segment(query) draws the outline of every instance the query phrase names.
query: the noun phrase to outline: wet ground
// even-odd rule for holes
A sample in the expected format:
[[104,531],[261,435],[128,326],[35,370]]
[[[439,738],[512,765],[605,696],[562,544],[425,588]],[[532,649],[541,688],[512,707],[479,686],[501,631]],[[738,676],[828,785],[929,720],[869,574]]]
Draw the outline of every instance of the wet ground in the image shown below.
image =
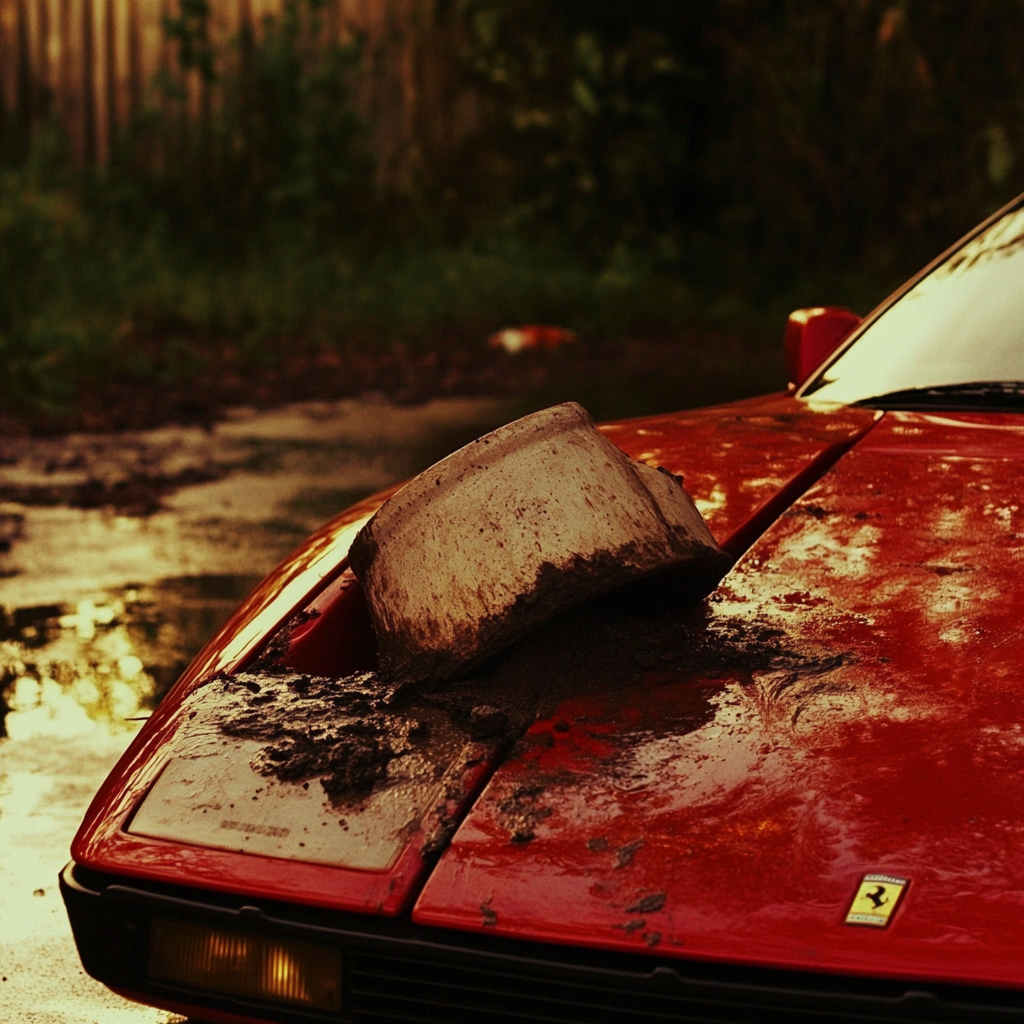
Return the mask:
[[167,1023],[181,1018],[125,1002],[82,973],[58,890],[57,874],[69,857],[69,845],[90,799],[138,727],[195,653],[256,582],[312,529],[355,500],[425,467],[457,446],[526,410],[495,399],[450,397],[407,407],[367,398],[286,406],[272,412],[238,409],[212,427],[169,427],[143,432],[0,440],[0,979],[0,1019],[35,1024]]
[[[124,1002],[82,973],[56,883],[87,803],[144,719],[206,640],[259,579],[314,528],[360,497],[411,475],[476,436],[529,411],[570,399],[580,401],[599,420],[729,400],[778,388],[783,380],[778,350],[750,348],[737,339],[627,345],[618,353],[556,351],[549,359],[493,360],[456,380],[444,365],[427,362],[367,376],[346,365],[303,379],[302,394],[341,394],[376,385],[405,400],[481,387],[505,398],[446,397],[409,405],[371,397],[293,404],[272,409],[232,408],[212,424],[45,437],[63,424],[49,419],[33,426],[45,436],[18,436],[27,426],[0,418],[0,1020],[48,1024],[166,1023],[181,1018]],[[146,425],[176,415],[173,396],[134,396],[134,405],[118,392],[75,421],[119,426]],[[233,396],[218,392],[186,418],[206,422]],[[261,403],[288,398],[286,390],[255,388]]]

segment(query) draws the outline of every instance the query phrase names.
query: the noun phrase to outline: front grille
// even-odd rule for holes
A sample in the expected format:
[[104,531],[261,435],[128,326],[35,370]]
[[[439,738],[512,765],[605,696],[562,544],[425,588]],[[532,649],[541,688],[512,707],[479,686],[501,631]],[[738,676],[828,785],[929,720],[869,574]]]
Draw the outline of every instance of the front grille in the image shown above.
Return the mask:
[[1024,1020],[1021,1007],[965,1003],[895,985],[880,993],[876,983],[863,982],[859,993],[857,980],[824,979],[805,988],[786,986],[786,974],[779,974],[779,986],[686,978],[672,968],[660,967],[647,974],[593,970],[572,965],[543,964],[476,956],[473,963],[453,963],[450,958],[357,952],[351,953],[348,982],[348,1008],[353,1024],[391,1021],[406,1024],[516,1024],[653,1024],[665,1022],[708,1022],[738,1024],[800,1024],[804,1022],[905,1022],[909,1020],[981,1022]]
[[[1024,1024],[1024,991],[929,984],[801,973],[581,949],[417,926],[406,920],[390,920],[276,903],[257,908],[236,897],[163,885],[130,885],[69,866],[60,879],[82,961],[90,975],[116,989],[196,1008],[196,1018],[222,1011],[283,1024],[531,1024],[654,1024],[658,1022],[725,1024],[820,1024],[827,1022],[960,1022],[964,1024]],[[341,1012],[287,1007],[160,983],[147,977],[147,942],[141,941],[153,916],[185,920],[214,928],[252,930],[283,941],[306,942],[339,950],[343,967]]]

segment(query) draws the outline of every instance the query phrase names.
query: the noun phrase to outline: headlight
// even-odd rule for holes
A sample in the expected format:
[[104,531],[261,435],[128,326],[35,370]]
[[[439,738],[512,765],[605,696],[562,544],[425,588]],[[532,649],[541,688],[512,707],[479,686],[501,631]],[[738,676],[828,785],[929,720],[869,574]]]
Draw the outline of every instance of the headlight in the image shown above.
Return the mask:
[[335,1012],[341,1009],[342,959],[340,951],[298,940],[165,918],[155,918],[151,920],[148,975],[151,980],[169,982],[226,994]]

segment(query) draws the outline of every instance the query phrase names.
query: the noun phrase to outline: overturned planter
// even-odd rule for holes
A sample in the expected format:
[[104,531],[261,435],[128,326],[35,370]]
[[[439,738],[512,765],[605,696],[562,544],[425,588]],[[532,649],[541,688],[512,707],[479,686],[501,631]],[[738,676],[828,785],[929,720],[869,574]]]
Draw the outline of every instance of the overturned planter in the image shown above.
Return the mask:
[[597,431],[589,414],[577,403],[566,403],[523,417],[467,445],[418,476],[380,508],[355,539],[350,554],[352,568],[363,583],[380,650],[380,671],[396,681],[455,677],[571,606],[652,574],[675,569],[717,581],[730,564],[676,477],[631,460]]

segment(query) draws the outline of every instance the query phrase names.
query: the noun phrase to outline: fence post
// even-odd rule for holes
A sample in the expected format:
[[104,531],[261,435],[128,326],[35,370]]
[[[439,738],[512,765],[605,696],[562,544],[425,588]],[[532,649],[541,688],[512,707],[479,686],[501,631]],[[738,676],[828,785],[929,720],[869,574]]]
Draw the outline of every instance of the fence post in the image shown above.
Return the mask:
[[35,60],[36,116],[45,119],[50,113],[53,100],[53,86],[50,56],[51,28],[49,0],[37,0],[35,25],[36,35]]
[[16,15],[16,34],[17,62],[15,96],[15,110],[18,129],[24,137],[31,133],[34,112],[32,72],[29,39],[29,27],[26,0],[17,0],[15,11]]
[[127,72],[127,123],[131,124],[139,115],[142,103],[142,78],[140,28],[137,0],[127,0],[126,20]]
[[84,164],[91,167],[95,166],[97,159],[96,119],[95,96],[95,61],[94,16],[93,0],[81,0],[81,40],[82,64],[81,139],[81,157]]
[[103,30],[103,71],[104,127],[104,143],[100,157],[101,162],[109,163],[115,147],[118,120],[117,103],[117,71],[116,18],[114,0],[102,0],[104,5],[102,22]]

